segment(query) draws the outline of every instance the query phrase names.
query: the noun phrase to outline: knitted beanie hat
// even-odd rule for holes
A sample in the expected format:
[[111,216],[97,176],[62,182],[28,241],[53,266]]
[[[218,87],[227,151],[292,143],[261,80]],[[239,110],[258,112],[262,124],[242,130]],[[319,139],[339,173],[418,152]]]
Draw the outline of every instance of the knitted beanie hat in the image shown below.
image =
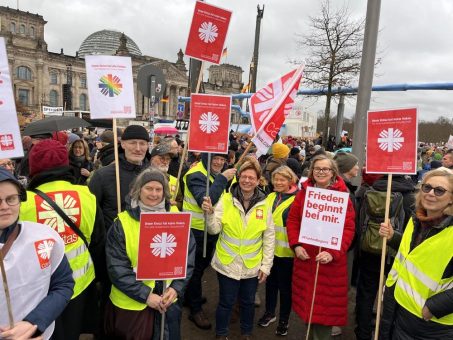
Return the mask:
[[149,142],[149,135],[147,131],[143,126],[137,125],[129,125],[124,131],[121,137],[121,140],[128,140],[135,139],[144,140],[148,142]]
[[68,166],[69,164],[68,152],[65,146],[64,146],[58,141],[50,139],[46,139],[41,141],[32,147],[29,154],[29,168],[31,177],[43,171],[63,166]]
[[433,160],[437,161],[441,161],[443,157],[441,153],[436,153],[438,152],[434,153],[433,158]]
[[105,130],[100,136],[100,138],[101,142],[108,143],[110,143],[109,144],[114,142],[114,135],[113,131],[109,130]]
[[336,162],[338,166],[339,172],[342,174],[344,174],[351,170],[354,166],[358,164],[358,158],[354,155],[350,153],[343,152],[339,152],[335,155],[334,159]]
[[290,152],[290,149],[285,144],[279,143],[274,143],[272,147],[272,151],[273,157],[279,159],[286,158]]

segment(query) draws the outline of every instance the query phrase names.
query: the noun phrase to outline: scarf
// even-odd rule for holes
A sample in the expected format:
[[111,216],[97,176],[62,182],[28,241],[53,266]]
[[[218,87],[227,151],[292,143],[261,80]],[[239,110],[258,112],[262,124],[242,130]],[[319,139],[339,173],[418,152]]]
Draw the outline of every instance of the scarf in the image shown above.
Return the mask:
[[144,204],[142,201],[138,200],[132,200],[131,205],[132,208],[136,208],[137,206],[139,207],[141,212],[166,212],[165,205],[165,200],[163,200],[158,204],[152,207]]

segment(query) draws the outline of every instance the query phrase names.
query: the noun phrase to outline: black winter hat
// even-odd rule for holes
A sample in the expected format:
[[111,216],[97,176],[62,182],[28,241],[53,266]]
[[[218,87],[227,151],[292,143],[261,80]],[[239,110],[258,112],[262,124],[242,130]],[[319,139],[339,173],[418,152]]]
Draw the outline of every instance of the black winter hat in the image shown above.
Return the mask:
[[135,139],[144,140],[148,142],[149,142],[150,138],[148,133],[144,127],[139,125],[129,125],[124,131],[121,137],[121,140],[128,140]]
[[25,201],[27,200],[27,196],[26,191],[24,187],[14,175],[9,171],[3,168],[0,168],[0,182],[2,182],[6,181],[10,182],[18,187],[19,195],[19,197],[21,201]]

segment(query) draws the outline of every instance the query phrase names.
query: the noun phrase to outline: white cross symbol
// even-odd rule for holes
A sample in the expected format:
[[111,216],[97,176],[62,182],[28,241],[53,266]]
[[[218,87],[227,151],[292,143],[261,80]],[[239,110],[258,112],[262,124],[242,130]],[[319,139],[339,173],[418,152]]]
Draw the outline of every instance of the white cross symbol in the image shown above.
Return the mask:
[[216,25],[211,22],[207,23],[208,22],[203,22],[201,26],[198,30],[200,39],[204,41],[206,43],[211,42],[211,43],[215,41],[218,35],[217,30],[218,32],[218,29]]
[[11,135],[9,134],[5,135],[2,135],[0,139],[0,143],[4,145],[5,146],[9,146],[13,144],[13,139]]
[[153,241],[155,242],[150,243],[150,247],[152,250],[153,255],[158,256],[160,256],[160,258],[164,258],[168,255],[170,255],[174,253],[174,249],[177,245],[176,239],[173,234],[168,234],[165,232],[163,232],[162,235],[158,235],[154,236]]
[[38,255],[43,259],[49,259],[53,248],[54,243],[53,241],[45,240],[43,242],[38,245]]
[[398,129],[388,128],[388,130],[384,130],[379,134],[380,138],[378,138],[378,143],[380,143],[379,147],[384,151],[393,152],[394,150],[398,150],[402,147],[402,143],[404,143],[404,137],[402,137],[402,132]]
[[[43,201],[41,207],[46,211],[40,211],[38,215],[38,219],[45,219],[45,223],[53,228],[59,233],[65,232],[65,223],[62,217],[57,213],[53,209],[47,202]],[[77,219],[73,216],[80,214],[80,208],[74,207],[77,202],[74,198],[69,195],[63,198],[63,194],[58,192],[55,196],[55,202],[73,221]]]
[[199,123],[202,130],[203,131],[209,134],[210,133],[216,132],[218,129],[219,124],[220,126],[219,118],[217,115],[211,112],[207,112],[202,114],[199,120]]

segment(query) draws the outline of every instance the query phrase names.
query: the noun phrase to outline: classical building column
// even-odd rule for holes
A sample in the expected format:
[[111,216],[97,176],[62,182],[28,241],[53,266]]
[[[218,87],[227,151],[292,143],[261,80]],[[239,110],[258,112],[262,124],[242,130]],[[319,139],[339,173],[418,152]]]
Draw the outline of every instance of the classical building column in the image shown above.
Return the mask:
[[42,58],[38,58],[37,60],[36,67],[37,72],[36,77],[36,83],[35,81],[36,88],[35,95],[33,101],[39,109],[38,109],[40,113],[42,110],[41,104],[42,105],[41,101],[44,90],[43,81],[44,77],[43,76],[43,71],[44,63]]

